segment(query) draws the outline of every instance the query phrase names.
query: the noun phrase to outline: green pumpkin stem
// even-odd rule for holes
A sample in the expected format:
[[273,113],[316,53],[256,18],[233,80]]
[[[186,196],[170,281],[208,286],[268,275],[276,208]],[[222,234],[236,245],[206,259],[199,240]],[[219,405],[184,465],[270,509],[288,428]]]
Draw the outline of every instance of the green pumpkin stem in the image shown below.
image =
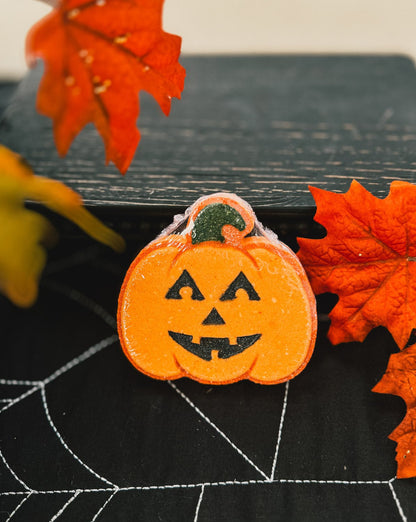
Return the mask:
[[191,235],[193,244],[197,244],[206,241],[215,241],[224,242],[225,240],[222,234],[222,229],[224,225],[230,225],[242,232],[246,227],[246,223],[238,211],[229,205],[222,203],[212,203],[201,210],[195,220]]

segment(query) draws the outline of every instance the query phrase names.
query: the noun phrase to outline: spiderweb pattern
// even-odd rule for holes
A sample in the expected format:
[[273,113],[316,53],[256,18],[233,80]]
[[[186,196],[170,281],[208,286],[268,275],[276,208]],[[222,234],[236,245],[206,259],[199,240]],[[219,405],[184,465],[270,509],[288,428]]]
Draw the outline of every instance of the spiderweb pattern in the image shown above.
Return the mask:
[[[267,469],[256,461],[220,426],[188,395],[180,381],[162,383],[173,391],[187,407],[193,410],[200,423],[207,425],[214,435],[221,440],[253,473],[254,478],[226,480],[147,484],[120,484],[97,470],[78,455],[55,422],[48,403],[48,389],[50,385],[117,344],[118,338],[115,332],[104,337],[42,379],[36,380],[1,378],[0,383],[4,389],[10,390],[10,395],[0,399],[0,420],[8,412],[21,405],[31,397],[39,396],[44,415],[51,431],[69,456],[101,485],[93,487],[73,487],[64,489],[48,488],[38,488],[14,469],[13,454],[7,455],[0,446],[0,457],[4,469],[14,480],[16,488],[6,490],[0,486],[0,500],[15,498],[14,506],[2,520],[17,520],[35,497],[59,498],[59,508],[50,515],[45,515],[45,520],[62,520],[69,511],[84,495],[101,494],[100,504],[89,517],[91,521],[113,519],[109,509],[120,495],[137,492],[195,492],[190,498],[193,521],[208,520],[204,507],[205,500],[232,494],[237,488],[283,488],[287,485],[296,485],[301,493],[302,488],[314,487],[325,488],[364,488],[377,490],[377,494],[392,503],[395,519],[404,521],[408,519],[396,489],[397,479],[393,477],[377,480],[347,480],[343,478],[311,478],[306,475],[288,479],[279,472],[282,438],[285,432],[285,421],[291,398],[291,383],[282,384],[282,400],[276,407],[280,412],[275,428],[275,443],[270,458],[271,466]],[[45,286],[53,292],[73,301],[79,307],[92,313],[109,328],[116,330],[114,318],[97,301],[55,278],[61,271],[90,263],[100,266],[109,273],[118,271],[116,266],[99,261],[99,250],[94,248],[85,250],[49,266],[49,271]],[[181,515],[177,513],[177,519],[182,520]],[[7,433],[7,424],[3,428]],[[21,390],[16,394],[15,389]]]

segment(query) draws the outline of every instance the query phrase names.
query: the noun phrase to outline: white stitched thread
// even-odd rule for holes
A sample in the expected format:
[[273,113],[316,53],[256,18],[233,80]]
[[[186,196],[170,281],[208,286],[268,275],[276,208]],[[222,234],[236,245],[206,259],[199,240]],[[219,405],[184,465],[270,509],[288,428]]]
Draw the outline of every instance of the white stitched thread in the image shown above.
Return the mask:
[[9,522],[12,518],[17,512],[21,507],[29,498],[33,493],[33,492],[28,493],[30,494],[26,494],[26,496],[16,507],[9,516],[6,521],[7,522]]
[[388,481],[390,482],[388,484],[390,489],[397,508],[400,516],[401,516],[403,522],[407,522],[407,518],[404,513],[398,497],[394,489],[392,481]]
[[32,394],[40,389],[40,385],[35,386],[16,398],[12,400],[5,406],[0,410],[0,414],[5,411],[7,410],[19,402]]
[[[59,490],[42,490],[30,491],[35,495],[42,495],[63,494],[73,494],[79,491],[81,493],[92,493],[111,492],[115,490],[115,488],[76,488],[78,489],[67,490],[69,489]],[[25,491],[6,491],[4,492],[0,492],[0,496],[14,496],[25,495],[28,493]]]
[[1,450],[0,451],[0,457],[6,467],[12,475],[26,490],[27,491],[31,492],[32,490],[23,480],[19,478],[12,468],[10,466],[4,456]]
[[243,459],[247,462],[266,479],[269,479],[265,473],[246,455],[229,439],[227,435],[218,428],[198,407],[180,390],[177,387],[173,382],[167,381],[170,386],[200,415],[211,427],[215,429],[219,435],[231,445]]
[[75,493],[54,516],[50,519],[50,522],[54,522],[65,510],[77,497],[81,492],[80,490],[77,490]]
[[199,496],[194,518],[194,522],[197,522],[199,514],[199,512],[202,501],[204,494],[205,486],[204,484],[201,488],[201,492]]
[[94,301],[77,290],[66,286],[60,283],[53,281],[49,281],[46,283],[44,283],[45,286],[62,294],[68,297],[77,303],[93,312],[112,328],[115,329],[117,328],[116,322],[113,316],[108,313],[103,307]]
[[91,520],[91,522],[95,522],[99,516],[107,506],[109,503],[117,493],[120,490],[116,489],[112,494],[104,503]]
[[108,346],[114,343],[119,337],[115,334],[108,337],[99,342],[88,349],[82,354],[76,357],[54,372],[48,377],[42,381],[38,381],[38,384],[10,402],[0,410],[0,414],[14,405],[42,388],[63,374],[89,358]]
[[277,461],[278,455],[282,434],[284,421],[287,407],[288,399],[289,385],[289,381],[287,381],[285,387],[285,391],[280,421],[277,439],[275,452],[271,472],[270,477],[270,481],[274,480]]
[[[188,484],[173,484],[145,486],[129,486],[117,488],[96,488],[53,490],[41,490],[33,491],[33,494],[39,495],[60,494],[70,494],[79,491],[83,493],[117,492],[161,490],[182,489],[188,489],[206,487],[239,486],[273,484],[297,484],[338,485],[345,485],[349,486],[364,485],[384,486],[390,484],[391,480],[369,480],[371,481],[359,480],[352,481],[342,480],[296,479],[276,479],[272,481],[268,480],[250,480],[240,481],[236,480],[230,481],[222,481]],[[0,496],[21,495],[27,493],[20,491],[9,491],[0,493]]]
[[13,379],[0,379],[0,385],[10,385],[15,386],[13,385],[22,386],[32,386],[40,383],[41,381],[20,380]]
[[44,380],[41,382],[41,386],[43,385],[45,386],[60,376],[91,357],[105,348],[112,344],[118,340],[118,336],[114,334],[102,340],[91,347],[81,354],[82,355],[76,357],[57,370]]
[[388,481],[378,480],[373,480],[369,481],[361,480],[350,481],[344,480],[330,480],[308,479],[277,479],[272,481],[274,483],[290,483],[313,484],[328,484],[351,485],[383,485],[388,484]]
[[41,392],[42,402],[48,422],[58,438],[61,443],[64,447],[71,455],[74,459],[92,474],[97,478],[101,480],[107,484],[117,488],[115,484],[100,475],[93,470],[78,457],[69,447],[63,439],[61,435],[52,420],[47,403],[45,389],[42,385]]

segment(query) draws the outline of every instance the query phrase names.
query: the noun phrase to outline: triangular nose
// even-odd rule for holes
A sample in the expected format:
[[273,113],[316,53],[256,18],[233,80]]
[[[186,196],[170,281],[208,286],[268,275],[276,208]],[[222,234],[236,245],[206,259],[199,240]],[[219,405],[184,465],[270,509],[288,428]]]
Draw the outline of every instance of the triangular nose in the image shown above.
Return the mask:
[[226,323],[225,322],[221,316],[216,309],[217,308],[213,308],[206,318],[204,320],[202,323],[204,325],[223,325]]

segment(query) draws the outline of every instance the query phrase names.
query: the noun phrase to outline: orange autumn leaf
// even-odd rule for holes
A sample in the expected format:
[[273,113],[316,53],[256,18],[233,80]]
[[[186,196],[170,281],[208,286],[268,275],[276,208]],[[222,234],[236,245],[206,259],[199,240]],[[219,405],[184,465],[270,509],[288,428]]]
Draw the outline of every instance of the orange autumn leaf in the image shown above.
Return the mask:
[[400,348],[404,348],[416,323],[416,186],[406,182],[394,181],[391,186],[389,195],[384,199],[376,198],[357,182],[353,181],[347,193],[339,194],[311,187],[317,206],[315,220],[326,228],[328,234],[322,239],[299,239],[300,250],[298,255],[310,279],[315,294],[327,292],[338,294],[339,300],[330,314],[331,324],[328,336],[333,344],[352,341],[362,341],[373,328],[381,325],[388,328]]
[[113,161],[123,174],[129,167],[140,139],[140,134],[136,126],[139,109],[138,91],[145,90],[156,99],[165,115],[169,114],[172,97],[180,98],[184,83],[185,71],[178,61],[181,43],[180,37],[165,32],[161,29],[163,0],[60,0],[50,14],[38,22],[30,31],[27,38],[27,58],[30,65],[35,65],[37,57],[45,61],[45,72],[38,91],[37,106],[39,112],[53,119],[55,141],[59,154],[65,155],[75,137],[86,124],[93,122],[101,135],[105,145],[107,162]]
[[5,147],[0,145],[0,292],[7,296],[17,306],[31,306],[37,297],[39,279],[46,262],[46,251],[44,247],[52,242],[56,235],[55,230],[47,219],[38,213],[28,209],[24,205],[25,200],[37,201],[70,220],[94,238],[118,251],[124,250],[124,240],[117,234],[103,224],[83,207],[81,197],[68,187],[58,181],[34,175],[30,167],[22,158]]
[[402,478],[416,477],[416,345],[412,345],[399,353],[391,355],[389,361],[387,369],[381,380],[373,389],[374,392],[400,396],[405,401],[407,408],[407,412],[405,417],[399,426],[390,434],[389,438],[397,442],[396,459],[398,464],[397,477]]

